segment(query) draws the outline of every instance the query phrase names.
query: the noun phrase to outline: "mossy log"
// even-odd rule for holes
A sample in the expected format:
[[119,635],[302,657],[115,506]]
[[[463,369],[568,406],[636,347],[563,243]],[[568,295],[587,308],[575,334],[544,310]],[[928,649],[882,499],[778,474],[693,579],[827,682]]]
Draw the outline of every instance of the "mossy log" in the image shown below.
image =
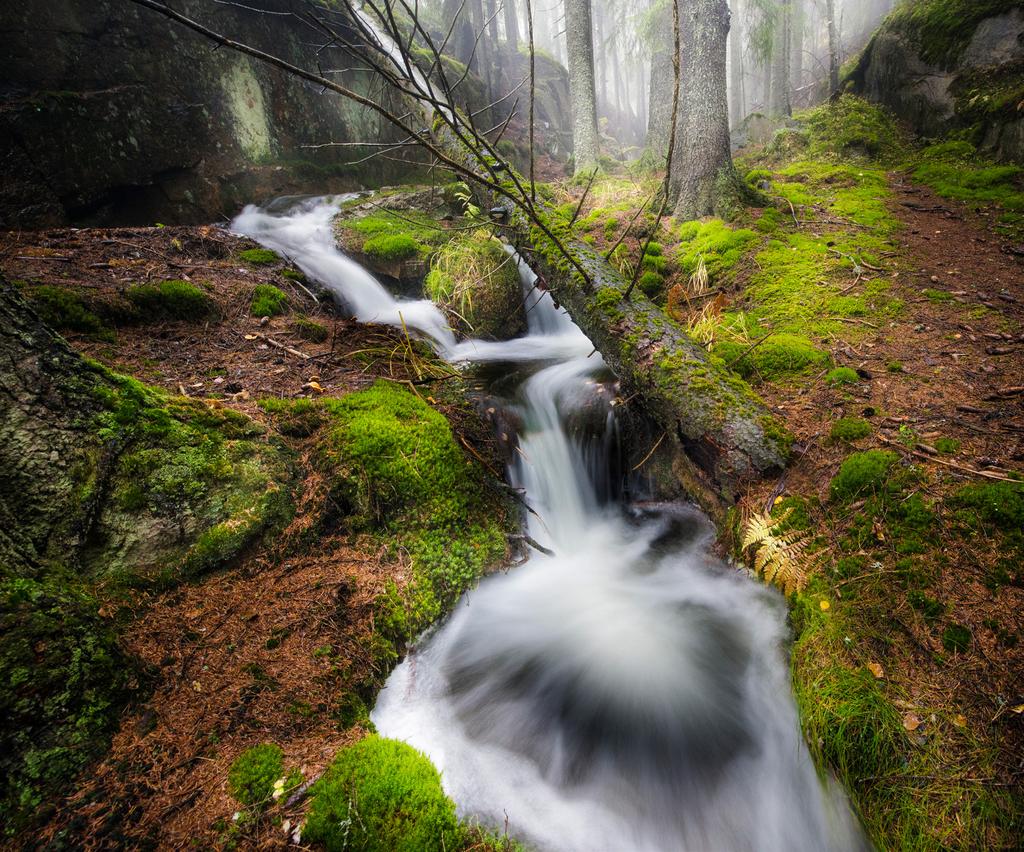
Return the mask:
[[730,373],[659,308],[636,289],[626,298],[629,282],[592,247],[578,240],[566,239],[563,244],[586,272],[586,277],[568,264],[539,228],[517,229],[518,243],[553,294],[592,341],[622,383],[627,396],[636,396],[637,402],[663,430],[677,456],[672,467],[684,488],[710,512],[717,516],[740,495],[744,484],[783,468],[792,439],[745,382]]
[[[525,256],[546,287],[592,341],[622,383],[626,394],[637,402],[664,431],[676,458],[672,467],[683,488],[711,514],[720,518],[746,485],[786,466],[792,439],[748,385],[715,360],[675,322],[636,288],[627,296],[630,282],[591,246],[568,233],[564,224],[539,197],[535,203],[542,228],[500,194],[489,195],[477,188],[479,205],[485,209],[505,209],[507,238]],[[484,164],[443,127],[435,125],[434,136],[449,154],[475,172],[509,173],[505,164]],[[506,185],[513,190],[511,176]]]

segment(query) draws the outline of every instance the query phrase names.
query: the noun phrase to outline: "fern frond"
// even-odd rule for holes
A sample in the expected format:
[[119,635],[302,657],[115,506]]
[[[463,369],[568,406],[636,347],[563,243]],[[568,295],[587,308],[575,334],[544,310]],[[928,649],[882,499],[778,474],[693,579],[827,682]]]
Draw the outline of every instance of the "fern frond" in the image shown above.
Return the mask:
[[756,547],[753,558],[753,569],[768,582],[777,585],[787,594],[804,588],[816,565],[816,558],[809,553],[810,539],[805,532],[798,530],[779,531],[779,529],[791,515],[791,508],[775,519],[769,513],[753,513],[745,520],[742,550]]

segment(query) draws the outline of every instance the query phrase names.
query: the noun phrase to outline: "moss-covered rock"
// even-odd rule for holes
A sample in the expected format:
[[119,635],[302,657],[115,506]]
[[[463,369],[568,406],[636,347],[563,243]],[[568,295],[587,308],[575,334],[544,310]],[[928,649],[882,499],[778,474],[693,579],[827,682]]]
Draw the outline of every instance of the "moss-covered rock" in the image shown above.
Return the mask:
[[454,239],[436,253],[431,260],[431,269],[424,282],[427,295],[446,309],[453,321],[453,325],[473,337],[497,340],[511,339],[526,330],[526,321],[523,295],[516,262],[485,230]]
[[371,736],[342,750],[313,789],[311,805],[303,833],[303,841],[332,852],[442,852],[459,848],[462,831],[456,818],[454,803],[443,793],[438,772],[424,755],[404,743],[375,736]]
[[185,281],[171,280],[154,285],[144,284],[134,285],[128,288],[124,295],[134,307],[138,320],[147,321],[166,319],[196,322],[209,318],[217,312],[216,305],[212,298],[197,286]]

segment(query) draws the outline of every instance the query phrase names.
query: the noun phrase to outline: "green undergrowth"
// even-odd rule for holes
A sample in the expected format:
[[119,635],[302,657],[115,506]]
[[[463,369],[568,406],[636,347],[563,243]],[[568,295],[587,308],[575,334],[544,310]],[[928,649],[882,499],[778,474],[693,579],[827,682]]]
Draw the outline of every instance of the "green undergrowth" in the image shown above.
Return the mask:
[[424,213],[404,211],[400,214],[385,210],[379,210],[372,214],[356,218],[342,218],[338,220],[338,234],[342,244],[366,255],[371,259],[384,263],[390,263],[419,258],[426,259],[440,246],[445,244],[456,233],[440,227],[436,220]]
[[[286,401],[265,399],[261,404],[286,435],[314,438],[314,461],[326,476],[331,499],[323,522],[379,537],[393,556],[411,562],[411,579],[401,589],[392,582],[377,601],[375,653],[384,672],[397,660],[397,650],[443,614],[485,571],[505,558],[507,534],[515,520],[505,498],[492,487],[488,473],[458,445],[447,419],[417,395],[395,383],[379,381],[369,388],[338,399]],[[372,696],[375,684],[367,684],[367,699]]]
[[[791,598],[793,684],[806,739],[818,765],[833,771],[850,793],[853,802],[877,848],[908,850],[1010,848],[1020,828],[1021,800],[1010,789],[989,782],[999,758],[982,727],[974,729],[960,713],[972,696],[954,693],[943,706],[919,706],[914,683],[921,673],[916,666],[906,669],[891,630],[892,612],[919,622],[942,650],[931,663],[940,667],[955,656],[976,653],[974,634],[982,626],[963,621],[954,602],[944,599],[938,572],[962,541],[983,539],[998,542],[1008,561],[1019,559],[1024,545],[1024,483],[989,483],[960,487],[938,501],[928,497],[932,483],[926,471],[883,449],[849,454],[831,482],[828,501],[790,496],[776,510],[797,506],[813,541],[838,544],[824,553],[830,557],[803,591]],[[1003,628],[999,641],[1016,642],[1016,637]],[[1006,573],[992,585],[1017,580]],[[853,433],[866,437],[861,420]],[[909,706],[912,725],[903,724]]]
[[257,811],[264,809],[276,799],[288,795],[302,782],[302,774],[296,770],[285,773],[283,751],[274,743],[264,743],[247,749],[236,758],[229,770],[227,784],[229,793],[242,804]]
[[998,218],[1000,229],[1009,236],[1024,235],[1024,168],[1013,164],[999,164],[982,157],[971,143],[966,141],[950,141],[927,147],[910,161],[908,168],[914,181],[929,186],[939,195],[977,207],[996,207]]
[[0,818],[0,834],[11,835],[41,816],[36,810],[69,784],[83,768],[105,751],[124,705],[140,690],[139,668],[119,649],[112,623],[99,615],[99,604],[77,575],[59,565],[34,577],[14,576],[7,565],[0,569],[0,713],[0,797],[4,817]]
[[34,306],[44,321],[53,329],[59,331],[73,331],[90,335],[103,340],[114,340],[114,333],[90,305],[86,304],[78,293],[58,286],[44,285],[31,290],[28,294]]
[[244,262],[254,265],[271,265],[282,261],[281,257],[272,250],[264,248],[254,248],[240,251],[237,256]]

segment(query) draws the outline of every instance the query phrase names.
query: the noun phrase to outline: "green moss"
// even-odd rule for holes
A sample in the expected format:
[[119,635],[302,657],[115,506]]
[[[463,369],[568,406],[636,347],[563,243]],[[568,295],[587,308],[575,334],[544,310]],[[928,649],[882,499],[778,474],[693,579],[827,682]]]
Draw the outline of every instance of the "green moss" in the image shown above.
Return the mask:
[[832,385],[856,384],[860,379],[858,374],[854,369],[847,367],[837,367],[829,372],[826,377],[826,381]]
[[953,66],[969,43],[978,25],[987,18],[1006,13],[1020,7],[1019,0],[916,0],[898,6],[887,20],[885,26],[906,36],[918,49],[922,58],[928,62],[949,68]]
[[301,339],[313,343],[323,343],[328,339],[329,334],[327,327],[320,323],[305,317],[295,317],[290,324],[290,330]]
[[113,335],[111,331],[104,323],[82,300],[79,295],[67,289],[55,286],[44,285],[30,291],[29,295],[36,309],[45,322],[52,328],[58,331],[75,331],[99,337],[103,339],[112,339]]
[[898,360],[891,360],[886,362],[886,371],[893,373],[899,373],[904,371],[904,365]]
[[638,285],[641,291],[650,298],[655,298],[663,292],[664,288],[664,278],[656,271],[647,271],[642,274],[638,280]]
[[970,649],[972,638],[971,630],[959,624],[950,624],[944,630],[942,636],[943,647],[950,652],[956,652],[963,653]]
[[331,852],[442,852],[459,848],[461,836],[454,805],[444,794],[437,771],[425,756],[401,742],[370,736],[340,752],[313,789],[312,800],[303,834],[304,842],[318,845]]
[[833,424],[830,435],[834,441],[843,441],[852,442],[866,437],[872,433],[872,427],[868,422],[862,419],[854,417],[840,418]]
[[276,287],[266,284],[259,284],[254,288],[250,308],[250,315],[254,317],[271,317],[281,315],[287,310],[288,302],[286,294]]
[[884,486],[891,468],[898,460],[897,454],[891,451],[877,450],[869,450],[849,456],[842,464],[839,471],[832,481],[830,491],[833,500],[846,501],[865,494],[878,491]]
[[768,382],[804,371],[812,367],[820,367],[828,364],[831,356],[816,348],[811,341],[802,336],[789,334],[772,335],[756,346],[741,341],[721,341],[715,344],[713,352],[744,378],[755,377]]
[[960,451],[961,443],[959,440],[946,437],[942,437],[937,439],[934,443],[935,449],[940,453],[944,455],[955,455]]
[[809,153],[815,158],[846,158],[859,155],[882,162],[895,162],[905,151],[905,143],[891,114],[882,107],[850,94],[844,94],[840,98],[799,115],[799,119],[806,124],[810,137]]
[[456,443],[447,420],[417,396],[395,384],[380,381],[372,387],[337,400],[321,401],[330,419],[316,456],[329,476],[333,502],[347,509],[352,524],[387,534],[394,546],[402,546],[412,558],[414,577],[406,598],[408,640],[452,605],[460,594],[479,578],[484,569],[502,559],[506,551],[504,503],[484,487],[485,478]]
[[254,248],[241,251],[237,256],[244,262],[254,265],[269,265],[281,262],[280,256],[273,251],[265,248]]
[[703,260],[710,281],[716,282],[737,264],[744,252],[758,236],[750,229],[734,229],[718,218],[705,221],[694,221],[683,223],[677,232],[681,243],[677,253],[677,260],[682,271],[688,275],[694,273]]
[[907,593],[907,599],[911,606],[923,615],[927,620],[932,621],[942,617],[946,611],[946,606],[936,599],[917,589],[913,589]]
[[206,293],[191,283],[178,280],[168,280],[155,285],[135,285],[128,288],[125,295],[142,319],[166,319],[196,322],[209,318],[216,313],[216,304]]
[[32,578],[10,576],[8,565],[0,566],[0,720],[0,792],[6,832],[23,827],[39,804],[71,783],[83,767],[103,753],[116,726],[123,706],[138,687],[139,672],[120,650],[109,622],[99,617],[97,601],[85,592],[72,574],[57,570]]
[[418,256],[420,251],[420,244],[413,238],[404,234],[383,234],[370,238],[363,243],[362,252],[372,259],[387,263],[405,260]]
[[996,527],[1009,531],[1024,529],[1024,484],[1007,482],[994,482],[980,485],[973,485],[963,488],[950,499],[950,505],[973,509],[981,520]]
[[264,743],[250,748],[240,754],[231,765],[228,775],[228,791],[237,800],[244,805],[258,808],[266,806],[271,800],[275,782],[284,776],[283,752],[276,744]]
[[424,282],[425,292],[431,299],[445,307],[453,316],[453,324],[483,339],[504,339],[512,337],[526,328],[525,313],[522,307],[522,289],[517,266],[499,242],[484,230],[459,235],[440,248],[431,258],[431,269]]

